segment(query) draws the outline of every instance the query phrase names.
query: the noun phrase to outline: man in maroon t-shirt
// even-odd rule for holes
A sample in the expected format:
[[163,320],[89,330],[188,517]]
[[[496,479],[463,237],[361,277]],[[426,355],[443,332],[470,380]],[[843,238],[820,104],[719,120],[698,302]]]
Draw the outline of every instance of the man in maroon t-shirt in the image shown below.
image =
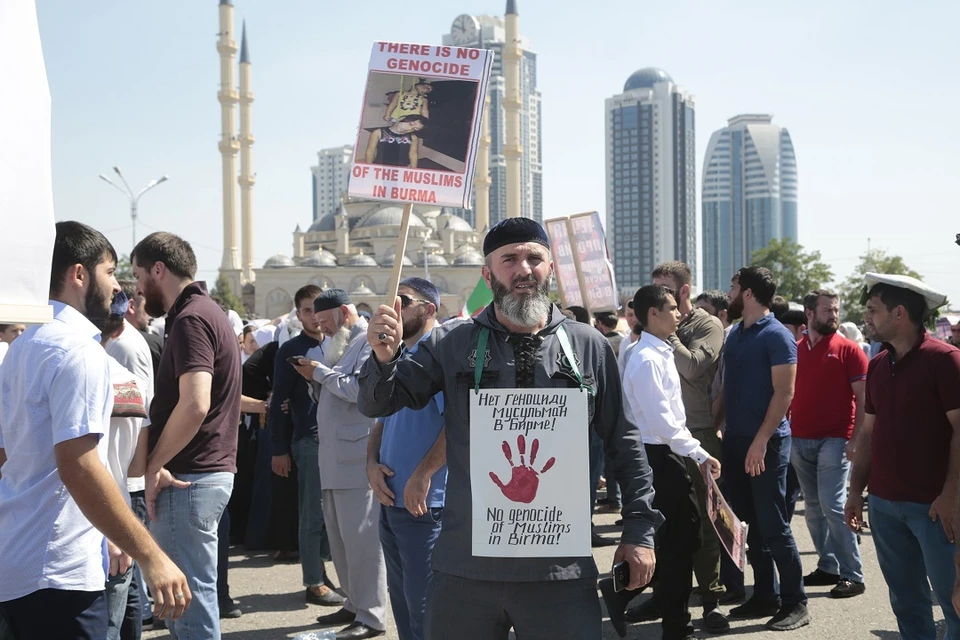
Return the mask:
[[851,487],[844,512],[849,526],[858,531],[862,525],[863,493],[869,483],[869,514],[878,560],[890,593],[890,600],[904,640],[936,639],[930,594],[931,586],[946,618],[947,638],[960,638],[960,617],[951,605],[951,591],[956,577],[954,516],[960,467],[960,350],[928,335],[923,325],[924,318],[947,299],[918,280],[904,276],[867,274],[868,291],[865,321],[871,336],[887,345],[869,364],[865,397],[865,416],[854,456]]
[[219,305],[207,295],[205,283],[193,281],[197,269],[195,255],[189,244],[173,234],[158,232],[145,237],[131,253],[133,271],[148,314],[157,318],[166,314],[165,345],[155,381],[155,394],[150,408],[149,455],[145,480],[145,493],[152,532],[160,546],[185,572],[194,595],[194,604],[183,617],[169,624],[174,637],[220,638],[217,586],[218,524],[231,494],[236,465],[241,393],[240,351],[233,329]]
[[858,345],[839,334],[839,297],[834,291],[816,290],[804,297],[805,331],[798,343],[797,372],[791,419],[792,441],[791,462],[796,472],[805,502],[805,519],[819,557],[817,569],[803,578],[805,586],[834,586],[829,595],[836,598],[857,596],[864,592],[862,564],[856,536],[845,524],[844,513],[850,465],[846,450],[851,438],[860,428],[863,420],[864,390],[868,361],[864,352]]

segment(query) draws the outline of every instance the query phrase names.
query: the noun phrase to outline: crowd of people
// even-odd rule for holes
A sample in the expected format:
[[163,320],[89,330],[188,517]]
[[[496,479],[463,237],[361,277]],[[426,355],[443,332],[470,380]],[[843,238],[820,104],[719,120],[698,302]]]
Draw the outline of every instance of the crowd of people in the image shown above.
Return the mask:
[[[229,545],[274,552],[274,561],[300,563],[304,603],[330,609],[316,621],[343,639],[383,636],[389,605],[401,640],[442,639],[569,638],[600,640],[603,602],[614,630],[625,638],[628,623],[660,620],[665,640],[695,638],[693,602],[706,632],[727,633],[731,619],[762,619],[767,629],[789,631],[810,624],[807,590],[827,587],[830,598],[852,598],[866,591],[859,535],[868,527],[902,638],[935,639],[932,592],[944,615],[948,638],[960,638],[960,594],[954,562],[960,454],[960,324],[949,342],[932,337],[923,324],[947,299],[923,283],[905,276],[869,274],[864,283],[865,331],[840,319],[839,295],[819,288],[795,303],[777,297],[775,273],[750,265],[732,275],[730,290],[694,293],[691,269],[681,262],[661,263],[618,313],[557,308],[551,301],[552,265],[547,234],[537,222],[517,217],[495,225],[484,238],[482,272],[494,302],[473,318],[441,321],[437,286],[422,277],[402,280],[395,304],[362,313],[346,291],[306,285],[297,291],[290,317],[245,324],[210,298],[188,241],[161,231],[144,238],[131,253],[134,281],[116,281],[117,253],[101,233],[76,221],[57,223],[50,287],[53,322],[0,328],[0,639],[139,639],[143,629],[167,627],[172,638],[220,638],[220,619],[243,615],[228,591]],[[616,545],[612,576],[602,576],[589,550],[572,557],[474,554],[475,484],[483,471],[471,470],[472,397],[483,389],[580,389],[587,419],[580,457],[590,489],[583,520],[599,509],[621,513],[619,541],[592,531],[592,546]],[[748,529],[752,590],[706,514],[715,485]],[[804,569],[791,526],[794,507],[800,495],[817,563]]]

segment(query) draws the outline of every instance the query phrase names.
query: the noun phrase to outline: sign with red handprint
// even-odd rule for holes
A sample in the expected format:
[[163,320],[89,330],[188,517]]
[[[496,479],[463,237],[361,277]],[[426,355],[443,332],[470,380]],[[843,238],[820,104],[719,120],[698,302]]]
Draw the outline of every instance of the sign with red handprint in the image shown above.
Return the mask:
[[490,389],[470,394],[471,402],[471,478],[473,509],[473,555],[488,557],[575,557],[590,555],[589,462],[589,429],[587,411],[587,394],[578,389]]

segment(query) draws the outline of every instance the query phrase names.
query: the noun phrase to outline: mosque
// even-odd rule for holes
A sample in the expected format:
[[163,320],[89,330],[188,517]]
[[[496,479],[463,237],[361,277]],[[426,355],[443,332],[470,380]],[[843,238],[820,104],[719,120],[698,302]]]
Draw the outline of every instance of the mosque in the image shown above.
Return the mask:
[[[252,114],[252,67],[244,24],[239,48],[234,38],[234,9],[232,0],[219,0],[220,31],[217,47],[221,64],[220,101],[222,130],[219,145],[223,175],[223,257],[220,270],[251,312],[260,317],[275,318],[291,312],[295,291],[306,284],[345,289],[360,309],[372,310],[382,303],[395,261],[403,208],[400,204],[343,197],[336,211],[314,222],[305,232],[298,224],[292,235],[292,255],[275,254],[258,269],[253,265],[253,192],[254,188]],[[417,205],[413,207],[401,275],[427,277],[441,292],[440,318],[457,315],[477,284],[483,259],[480,247],[489,222],[489,171],[477,171],[474,183],[476,228],[446,208]],[[523,152],[520,143],[520,56],[516,0],[508,0],[505,18],[506,40],[502,55],[506,79],[505,119],[507,124],[504,149],[507,160],[507,216],[520,216],[519,175]],[[489,95],[484,108],[483,126],[477,156],[477,167],[489,166]],[[235,58],[239,51],[239,92],[234,82]],[[239,133],[235,121],[239,103]],[[236,212],[238,188],[240,216]]]

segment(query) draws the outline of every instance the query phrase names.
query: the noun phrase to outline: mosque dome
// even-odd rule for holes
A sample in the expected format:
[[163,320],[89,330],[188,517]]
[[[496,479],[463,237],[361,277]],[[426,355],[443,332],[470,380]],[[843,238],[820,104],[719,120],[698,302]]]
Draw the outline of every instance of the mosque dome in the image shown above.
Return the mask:
[[375,296],[376,292],[367,287],[365,283],[361,279],[360,285],[349,293],[352,295],[363,296]]
[[[402,207],[391,206],[387,206],[376,210],[368,214],[358,223],[357,227],[394,226],[401,226],[403,213]],[[426,226],[416,213],[411,213],[409,224],[410,227],[424,227]]]
[[308,228],[307,233],[318,232],[330,232],[336,230],[336,214],[330,213],[316,221]]
[[427,266],[449,266],[449,263],[443,255],[438,253],[432,253],[425,256],[421,255],[418,261],[418,265],[423,266],[424,262],[424,256],[426,259]]
[[[381,259],[380,266],[387,267],[391,267],[395,264],[396,252],[396,248],[394,247]],[[405,266],[414,266],[413,261],[405,254],[401,263]]]
[[306,257],[301,261],[300,266],[305,267],[336,267],[337,263],[335,255],[328,251],[322,249],[312,253]]
[[347,261],[346,266],[353,267],[378,267],[376,260],[372,256],[362,253],[351,255]]
[[468,247],[468,250],[458,251],[453,263],[454,266],[483,266],[484,262],[483,256],[474,248],[467,245],[463,245]]
[[461,231],[472,232],[473,229],[469,223],[461,217],[451,213],[445,213],[438,217],[438,230],[449,229],[455,231]]
[[648,67],[636,71],[629,77],[624,86],[624,93],[636,89],[648,89],[661,82],[673,82],[672,77],[667,73],[661,69],[654,67]]
[[271,257],[264,263],[263,268],[284,268],[296,266],[293,260],[279,252],[276,255]]

